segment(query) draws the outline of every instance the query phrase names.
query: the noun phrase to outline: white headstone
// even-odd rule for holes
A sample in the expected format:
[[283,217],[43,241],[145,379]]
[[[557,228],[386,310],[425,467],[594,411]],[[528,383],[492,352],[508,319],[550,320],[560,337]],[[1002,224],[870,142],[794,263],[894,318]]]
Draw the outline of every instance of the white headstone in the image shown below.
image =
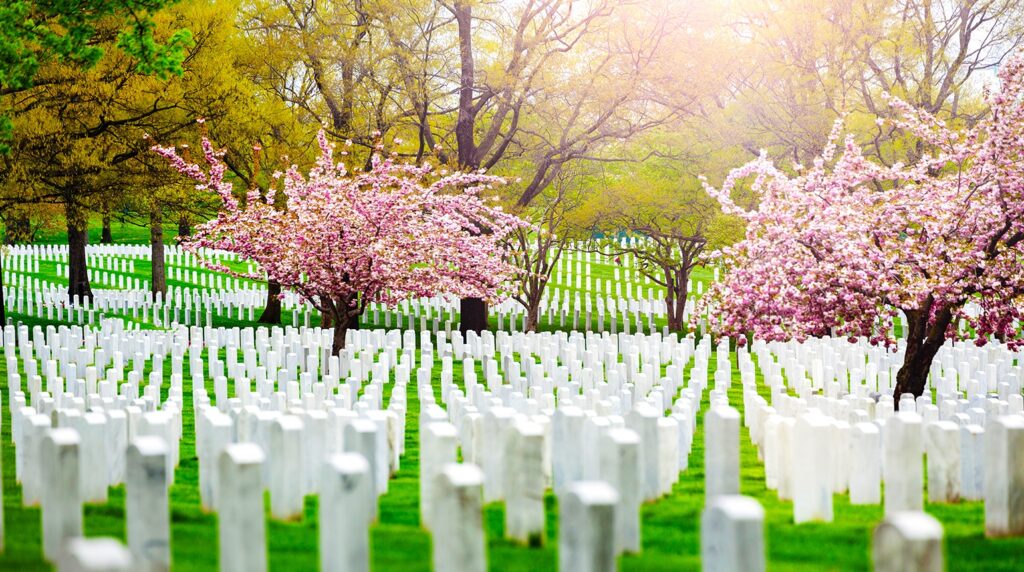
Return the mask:
[[740,417],[738,410],[728,406],[714,406],[709,409],[704,418],[705,428],[705,487],[706,503],[710,503],[716,495],[737,495],[740,491],[739,429]]
[[483,572],[487,569],[485,540],[482,522],[482,490],[484,475],[476,465],[463,464],[448,464],[443,467],[437,477],[434,528],[432,532],[434,570],[450,572]]
[[541,544],[544,538],[545,520],[544,496],[546,487],[543,464],[544,431],[540,425],[532,422],[521,422],[515,424],[508,433],[506,450],[507,456],[505,483],[505,535],[514,540],[535,545]]
[[319,526],[321,570],[333,572],[369,572],[369,526],[372,519],[372,507],[376,499],[369,463],[360,455],[352,453],[343,453],[329,456],[322,469],[319,517]]
[[257,445],[249,443],[231,444],[223,450],[219,458],[218,502],[219,558],[221,572],[264,572],[267,568],[267,551],[261,466],[264,461],[264,454]]
[[764,532],[764,511],[761,505],[753,498],[737,495],[720,495],[708,502],[701,519],[701,561],[702,569],[707,572],[763,572],[766,566]]
[[616,553],[628,552],[637,553],[641,550],[640,506],[643,500],[641,492],[640,439],[634,430],[622,428],[613,428],[606,433],[597,454],[600,458],[600,478],[610,484],[619,494],[619,500],[615,513]]
[[961,462],[960,457],[960,429],[951,421],[938,421],[926,425],[925,432],[927,463],[927,481],[928,501],[934,503],[959,501],[960,495]]
[[283,520],[298,519],[302,517],[304,505],[303,484],[302,444],[303,426],[302,421],[296,416],[286,415],[277,418],[271,425],[270,438],[270,480],[271,514],[274,518]]
[[801,414],[796,423],[795,441],[798,445],[794,452],[794,476],[793,500],[794,522],[798,524],[810,521],[832,522],[833,516],[832,487],[829,464],[825,462],[830,452],[831,423],[828,419],[816,411]]
[[82,504],[79,481],[79,451],[80,441],[78,433],[68,428],[51,429],[43,439],[41,461],[43,489],[42,509],[43,555],[49,562],[57,562],[70,539],[82,536],[83,522]]
[[449,423],[432,422],[423,427],[421,438],[420,467],[420,510],[421,518],[424,528],[431,529],[433,504],[436,497],[437,476],[445,465],[456,462],[456,428]]
[[568,486],[567,491],[560,497],[559,548],[559,572],[613,572],[616,568],[615,509],[619,501],[619,495],[611,486],[603,481],[578,481]]
[[919,414],[901,411],[886,421],[884,436],[884,459],[883,466],[885,487],[884,506],[886,515],[904,511],[920,511],[923,507],[923,453],[922,420]]
[[131,552],[118,540],[111,538],[74,538],[69,541],[57,567],[58,572],[133,572],[140,569],[134,562]]
[[991,537],[1024,535],[1024,415],[1008,415],[995,418],[988,424],[984,449],[985,464],[984,469],[985,519],[986,535]]
[[874,531],[872,556],[875,572],[940,572],[944,571],[942,549],[943,528],[935,518],[923,512],[908,511],[891,513]]
[[125,510],[128,545],[138,570],[145,572],[165,572],[170,569],[171,554],[170,549],[170,528],[166,466],[167,446],[162,437],[144,436],[135,439],[128,449],[127,456],[125,495]]

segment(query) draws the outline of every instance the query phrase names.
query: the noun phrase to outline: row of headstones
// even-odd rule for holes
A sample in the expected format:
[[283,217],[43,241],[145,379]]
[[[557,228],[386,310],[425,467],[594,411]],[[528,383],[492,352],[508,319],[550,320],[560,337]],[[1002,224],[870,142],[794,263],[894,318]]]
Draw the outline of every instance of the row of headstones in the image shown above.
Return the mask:
[[[18,351],[28,377],[43,373],[48,391],[60,376],[76,382],[83,378],[92,394],[94,381],[106,378],[114,383],[123,380],[126,361],[131,360],[133,372],[142,378],[146,361],[153,359],[154,373],[149,376],[151,383],[163,386],[163,361],[170,356],[172,380],[182,377],[185,354],[189,352],[193,379],[201,382],[205,365],[198,352],[203,352],[205,341],[209,375],[276,380],[284,370],[286,382],[301,379],[301,373],[310,373],[313,380],[354,376],[361,380],[370,376],[374,367],[369,348],[388,348],[388,364],[395,364],[399,350],[414,360],[413,352],[419,346],[430,361],[436,360],[432,341],[435,336],[438,350],[459,359],[472,357],[484,360],[486,378],[489,388],[497,379],[499,361],[488,356],[500,357],[505,373],[504,381],[511,382],[524,375],[532,385],[542,376],[571,381],[581,381],[586,390],[589,382],[611,381],[615,372],[622,381],[657,383],[662,365],[668,365],[667,377],[680,379],[682,366],[694,352],[693,340],[673,337],[550,333],[528,335],[486,332],[482,335],[438,332],[434,337],[427,332],[367,331],[350,332],[349,348],[339,356],[330,356],[330,332],[318,329],[277,328],[271,338],[264,329],[177,328],[171,332],[127,331],[119,321],[105,321],[99,330],[74,327],[48,328],[44,337],[40,328],[34,329],[31,340],[26,327],[21,328],[16,347],[13,325],[6,328],[5,347],[10,385],[20,386],[16,363],[10,363]],[[452,358],[442,359],[443,368],[450,371]],[[245,346],[243,362],[238,361],[238,347]],[[221,347],[227,348],[224,359],[217,354]],[[508,359],[518,353],[520,361]]]
[[[83,539],[83,497],[77,484],[89,469],[83,462],[89,455],[76,431],[67,427],[46,430],[40,445],[44,469],[40,477],[43,556],[61,571],[79,572],[165,571],[171,568],[168,458],[171,453],[160,437],[137,437],[126,449],[125,509],[127,547],[113,539]],[[332,454],[319,469],[319,516],[321,569],[332,571],[369,570],[369,529],[374,501],[370,463],[358,453]],[[263,451],[253,443],[228,444],[213,461],[221,478],[215,484],[218,517],[220,569],[226,571],[256,571],[268,569],[262,479]]]
[[990,410],[975,407],[965,410],[949,400],[946,407],[933,406],[928,395],[915,399],[909,393],[901,397],[899,412],[893,412],[892,401],[882,396],[875,407],[861,409],[857,400],[839,400],[816,395],[809,400],[773,393],[772,406],[757,393],[756,382],[744,383],[745,423],[765,465],[766,487],[777,491],[780,498],[793,500],[794,520],[798,523],[815,520],[832,521],[832,495],[849,492],[851,504],[877,504],[882,500],[880,484],[885,483],[885,514],[922,508],[925,489],[922,456],[927,458],[927,495],[930,502],[957,502],[963,500],[985,500],[986,531],[990,536],[1024,535],[1024,467],[1015,461],[1024,449],[1024,413],[1019,409],[1009,413],[994,400],[987,400]]
[[[564,546],[568,546],[572,543],[570,542],[562,542],[566,545]],[[714,450],[714,447],[709,446],[709,450]],[[710,468],[714,466],[713,462],[712,464],[709,464]],[[712,432],[710,428],[710,433],[719,433],[717,432]],[[736,433],[738,439],[738,430]],[[716,472],[712,471],[712,475]],[[738,481],[738,474],[737,476],[737,483]],[[567,518],[565,517],[563,516],[563,518]],[[481,536],[482,538],[482,534],[481,532]],[[609,495],[604,495],[607,496]],[[443,568],[438,568],[441,569]]]
[[[785,377],[797,391],[827,389],[831,381],[838,380],[841,392],[853,391],[864,384],[869,392],[878,392],[892,389],[898,369],[902,366],[905,344],[901,341],[896,352],[888,352],[881,348],[872,348],[863,340],[856,344],[850,344],[845,339],[821,338],[805,343],[755,342],[753,348],[767,380],[774,377]],[[1004,400],[1006,394],[1019,394],[1024,380],[1024,359],[1019,350],[1012,350],[996,340],[979,349],[972,341],[946,344],[939,351],[934,360],[928,376],[928,387],[936,390],[938,394],[952,396],[965,393],[968,397],[998,391]]]
[[[763,525],[764,511],[754,499],[740,496],[740,413],[730,405],[723,387],[711,391],[711,404],[705,416],[705,487],[706,505],[701,528],[702,566],[704,570],[728,572],[766,569]],[[874,570],[881,572],[939,572],[943,571],[942,526],[937,520],[923,512],[921,506],[900,505],[895,499],[890,507],[887,493],[886,519],[875,529],[873,549]],[[816,422],[821,414],[811,413],[799,418],[805,439],[797,450],[799,469],[793,476],[794,521],[798,524],[811,520],[831,520],[832,482],[823,477],[822,460],[829,458],[830,449],[819,445],[829,437],[828,426]],[[901,460],[900,469],[905,469],[912,461]],[[904,489],[898,489],[894,495],[907,494]],[[897,445],[890,450],[894,454],[899,450]],[[745,411],[750,411],[745,402]]]
[[[69,252],[69,246],[65,244],[13,244],[7,246],[7,252],[5,256],[36,258],[44,260],[66,260]],[[150,245],[121,244],[90,244],[85,246],[87,257],[114,257],[134,259],[144,259],[150,257],[152,252]],[[165,244],[164,251],[169,262],[173,264],[198,266],[199,262],[194,254],[177,245],[171,244]],[[239,261],[237,254],[220,250],[202,248],[199,253],[206,259],[214,262],[221,261]]]

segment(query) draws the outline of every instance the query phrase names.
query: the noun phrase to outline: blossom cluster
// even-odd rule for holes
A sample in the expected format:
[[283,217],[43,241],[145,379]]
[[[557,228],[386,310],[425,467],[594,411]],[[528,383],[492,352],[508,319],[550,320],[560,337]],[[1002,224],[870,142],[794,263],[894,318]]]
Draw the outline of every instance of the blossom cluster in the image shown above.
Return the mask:
[[[275,182],[268,190],[249,189],[244,201],[238,201],[226,176],[223,154],[205,137],[202,142],[206,168],[186,161],[173,147],[153,146],[153,150],[166,158],[175,169],[198,182],[198,188],[219,194],[223,204],[217,218],[197,227],[193,236],[185,239],[182,245],[202,258],[203,249],[225,250],[257,263],[267,277],[296,292],[325,312],[337,308],[351,315],[359,314],[369,301],[392,305],[404,299],[448,294],[492,300],[500,296],[500,285],[517,271],[504,260],[503,242],[508,233],[526,224],[486,198],[486,191],[504,182],[499,178],[479,173],[434,174],[430,167],[400,163],[392,156],[374,156],[370,170],[350,173],[343,163],[334,163],[333,148],[322,131],[318,137],[320,156],[315,166],[304,176],[296,166],[274,176]],[[241,277],[260,278],[234,272],[205,260],[206,265]]]
[[[867,157],[852,135],[842,136],[842,122],[837,122],[822,153],[810,168],[797,170],[792,175],[775,166],[765,155],[731,172],[718,189],[703,181],[706,189],[728,213],[741,217],[747,225],[744,240],[711,255],[725,267],[725,279],[713,285],[702,303],[714,330],[725,336],[753,335],[766,340],[798,339],[831,334],[868,338],[874,343],[895,345],[894,318],[900,311],[927,317],[929,328],[939,315],[953,313],[945,337],[959,336],[958,320],[966,323],[979,344],[994,334],[1014,345],[1022,345],[1019,322],[1024,284],[1024,113],[1024,51],[1011,58],[1001,70],[999,89],[988,96],[990,114],[971,128],[955,129],[940,119],[897,98],[888,98],[894,117],[886,120],[918,142],[906,163],[888,165]],[[755,210],[744,210],[731,199],[732,191],[742,184],[748,184],[759,200]],[[969,305],[981,311],[964,311]]]

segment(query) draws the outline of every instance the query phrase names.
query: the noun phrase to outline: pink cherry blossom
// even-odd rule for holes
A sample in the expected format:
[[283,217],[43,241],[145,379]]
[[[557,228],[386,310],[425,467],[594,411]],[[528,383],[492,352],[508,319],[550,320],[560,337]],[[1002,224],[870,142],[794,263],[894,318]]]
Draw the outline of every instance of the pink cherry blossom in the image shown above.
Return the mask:
[[[732,171],[718,189],[704,182],[706,190],[719,201],[725,212],[744,218],[747,228],[743,241],[714,254],[726,271],[722,281],[713,285],[702,302],[715,332],[727,336],[753,335],[766,340],[802,339],[832,334],[895,347],[894,317],[903,312],[908,344],[895,391],[921,394],[929,365],[944,340],[961,336],[960,322],[979,345],[996,335],[1015,348],[1024,344],[1019,324],[1024,277],[1022,270],[1024,227],[1024,52],[1016,54],[999,72],[1000,89],[989,96],[990,114],[971,128],[954,129],[932,115],[896,98],[888,98],[896,118],[890,123],[921,141],[920,151],[906,164],[886,165],[866,157],[852,136],[843,137],[839,121],[814,165],[790,175],[775,167],[765,156]],[[744,210],[731,199],[732,190],[747,181],[759,199],[756,210]]]
[[[435,177],[430,168],[398,163],[391,157],[374,157],[370,171],[351,173],[333,158],[333,148],[322,131],[318,138],[321,153],[315,166],[305,176],[294,166],[278,177],[270,188],[249,190],[244,203],[238,200],[225,176],[224,156],[205,137],[202,142],[206,167],[187,162],[171,147],[153,146],[153,150],[166,158],[175,169],[198,182],[198,188],[218,194],[224,204],[216,219],[196,227],[195,234],[182,244],[202,259],[203,249],[227,250],[259,264],[267,277],[292,290],[314,305],[335,326],[335,350],[342,348],[349,318],[360,315],[371,301],[393,305],[404,299],[447,295],[495,300],[503,296],[500,287],[517,270],[504,259],[503,240],[508,234],[526,223],[487,201],[482,191],[504,183],[500,178],[476,173],[458,173]],[[260,278],[236,272],[205,260],[206,266],[238,276]]]

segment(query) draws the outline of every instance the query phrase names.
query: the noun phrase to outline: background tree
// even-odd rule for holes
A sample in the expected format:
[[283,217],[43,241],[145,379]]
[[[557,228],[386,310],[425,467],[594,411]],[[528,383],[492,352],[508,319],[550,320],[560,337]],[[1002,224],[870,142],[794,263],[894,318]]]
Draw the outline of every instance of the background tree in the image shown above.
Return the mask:
[[[717,88],[717,81],[689,81],[710,68],[722,52],[709,49],[715,42],[715,18],[712,9],[661,1],[638,3],[618,1],[531,0],[513,5],[456,1],[445,5],[455,19],[459,42],[458,109],[453,131],[459,167],[469,169],[482,168],[500,173],[511,163],[531,165],[514,200],[521,207],[525,207],[554,181],[567,165],[613,156],[617,145],[679,117],[697,113],[702,98]],[[487,328],[486,307],[478,300],[466,299],[461,308],[462,329]],[[673,64],[681,57],[689,58],[689,65],[682,68]],[[711,72],[700,77],[717,77]]]
[[[29,89],[37,83],[51,83],[60,79],[43,74],[42,78],[38,77],[41,66],[56,61],[85,70],[95,66],[111,43],[133,58],[137,71],[165,77],[169,74],[180,74],[186,48],[191,45],[191,33],[186,29],[179,29],[164,38],[164,43],[158,43],[152,13],[172,4],[176,0],[81,0],[73,2],[28,0],[11,0],[0,5],[0,95],[6,95]],[[6,143],[10,139],[12,126],[9,115],[0,115],[0,150],[6,150]],[[107,40],[111,28],[118,30],[113,42]]]
[[166,80],[138,72],[139,62],[127,54],[109,50],[118,37],[116,19],[96,22],[95,38],[108,50],[108,55],[86,70],[58,59],[45,63],[36,76],[47,79],[36,86],[7,95],[4,100],[15,113],[17,137],[13,143],[5,185],[14,192],[6,196],[6,203],[48,203],[62,206],[69,242],[69,295],[85,298],[91,297],[86,265],[87,222],[91,212],[107,210],[111,204],[120,204],[131,189],[130,182],[139,168],[137,161],[148,145],[143,137],[148,134],[160,141],[195,125],[194,117],[223,114],[243,96],[233,74],[232,51],[226,48],[226,41],[234,34],[233,9],[228,3],[213,5],[203,2],[188,2],[155,15],[153,22],[157,39],[174,34],[170,31],[187,26],[194,31],[197,44],[186,53],[182,77]]
[[603,190],[595,195],[589,206],[592,234],[607,237],[594,243],[593,250],[618,256],[632,256],[640,273],[664,289],[667,324],[670,331],[681,332],[687,326],[684,318],[691,272],[702,263],[701,254],[708,248],[716,248],[733,242],[742,235],[740,220],[723,214],[716,201],[703,190],[694,170],[702,168],[716,170],[722,159],[735,155],[704,144],[699,130],[684,124],[650,134],[647,157],[638,157],[636,162],[604,163],[601,175],[594,184]]
[[882,95],[889,92],[949,121],[974,122],[986,111],[980,87],[1024,38],[1024,5],[1014,0],[870,0],[858,2],[811,0],[739,0],[731,4],[734,14],[730,16],[741,40],[742,73],[734,75],[734,95],[726,103],[731,105],[733,122],[745,134],[735,140],[755,156],[765,147],[774,158],[806,164],[819,154],[834,120],[845,114],[847,124],[870,153],[890,163],[908,158],[907,153],[920,153],[889,126],[876,125],[873,118],[890,113]]
[[512,297],[526,309],[525,331],[537,331],[541,304],[552,274],[565,250],[576,240],[589,239],[589,233],[580,214],[589,194],[587,173],[578,169],[569,168],[561,171],[552,184],[548,185],[528,206],[518,208],[515,213],[534,224],[515,229],[509,235],[506,245],[509,261],[521,271],[511,278],[514,285]]

